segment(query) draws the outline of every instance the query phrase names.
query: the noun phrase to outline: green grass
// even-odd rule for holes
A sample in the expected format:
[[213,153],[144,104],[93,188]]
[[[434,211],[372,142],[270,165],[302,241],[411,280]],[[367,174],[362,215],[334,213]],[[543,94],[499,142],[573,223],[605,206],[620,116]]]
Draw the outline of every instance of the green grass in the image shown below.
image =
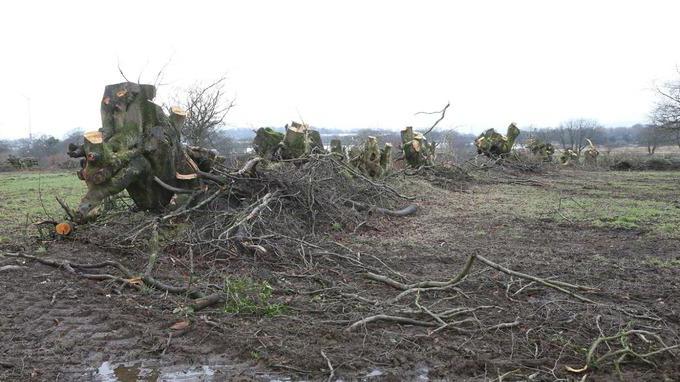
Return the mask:
[[666,269],[680,268],[680,259],[674,259],[666,260],[655,257],[653,257],[646,260],[645,263],[656,268],[668,268]]
[[677,190],[680,183],[680,172],[649,172],[618,172],[584,173],[577,176],[561,177],[547,187],[534,187],[514,184],[494,185],[489,194],[485,195],[486,203],[480,203],[479,212],[490,213],[494,211],[504,210],[523,219],[549,221],[569,222],[607,229],[636,230],[661,238],[680,238],[680,195]]
[[253,315],[262,315],[272,317],[282,314],[285,310],[285,305],[272,302],[272,297],[273,287],[266,281],[259,282],[247,277],[230,277],[225,279],[224,288],[226,299],[224,310],[227,313]]
[[64,217],[64,212],[56,201],[55,196],[59,196],[71,206],[76,206],[86,191],[85,183],[78,179],[74,172],[16,172],[0,173],[0,221],[13,224],[21,224],[50,217],[57,220]]

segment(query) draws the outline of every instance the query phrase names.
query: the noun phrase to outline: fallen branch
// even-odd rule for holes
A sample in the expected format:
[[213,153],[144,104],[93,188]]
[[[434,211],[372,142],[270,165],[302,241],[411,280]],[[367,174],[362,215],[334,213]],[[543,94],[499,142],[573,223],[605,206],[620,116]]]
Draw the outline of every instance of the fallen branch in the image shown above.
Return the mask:
[[194,190],[181,188],[172,186],[164,182],[159,178],[156,176],[153,177],[154,181],[162,187],[169,191],[179,194],[190,194],[194,192],[196,191]]
[[147,265],[145,271],[144,276],[150,276],[154,266],[157,260],[159,249],[158,228],[158,224],[154,223],[152,226],[151,235],[149,242],[149,257]]
[[239,170],[232,175],[236,176],[242,176],[245,174],[250,173],[254,171],[256,166],[263,159],[260,157],[256,157],[246,162],[246,164]]
[[412,319],[410,318],[398,316],[394,316],[382,314],[377,314],[379,315],[370,316],[356,322],[344,330],[348,331],[352,331],[358,327],[365,325],[372,322],[379,321],[387,321],[413,325],[423,326],[430,327],[438,326],[438,324],[434,322],[425,321]]
[[59,196],[55,196],[55,198],[62,208],[66,213],[70,220],[75,221],[76,217],[76,215],[74,211],[70,208],[66,202],[62,200]]
[[[368,317],[351,325],[347,330],[351,331],[358,326],[371,322],[381,320],[425,326],[440,326],[434,332],[460,323],[467,322],[467,320],[451,323],[445,322],[444,318],[448,315],[453,315],[457,314],[456,310],[439,313],[433,312],[419,303],[420,292],[439,291],[452,288],[459,284],[470,272],[475,260],[479,260],[483,264],[507,274],[520,278],[526,279],[569,295],[581,301],[596,304],[594,301],[573,292],[566,288],[581,290],[593,290],[594,288],[545,279],[515,271],[495,263],[480,255],[470,255],[462,270],[453,279],[446,281],[426,281],[408,284],[398,281],[386,276],[370,272],[366,273],[365,277],[375,281],[379,281],[403,291],[394,298],[387,301],[387,303],[392,303],[411,293],[418,293],[415,303],[420,313],[424,313],[433,318],[435,322],[415,320],[410,318],[380,314]],[[515,320],[514,322],[496,325],[486,329],[494,329],[519,325],[519,321]],[[456,328],[460,331],[466,331],[466,329]]]
[[[576,373],[584,372],[589,369],[595,368],[601,366],[607,360],[614,358],[613,364],[618,375],[623,381],[620,365],[627,357],[635,358],[652,366],[656,367],[655,363],[648,358],[666,352],[670,352],[673,356],[677,356],[671,351],[680,348],[680,344],[669,346],[655,333],[645,330],[626,330],[611,336],[600,336],[593,342],[588,351],[586,358],[586,364],[581,368],[577,369],[566,366],[566,370]],[[629,338],[634,335],[640,338],[650,346],[652,342],[644,336],[650,337],[657,341],[663,347],[658,349],[642,353],[634,349]],[[612,350],[599,357],[596,356],[597,350],[601,344],[610,342],[618,339],[622,348],[617,350]]]
[[[5,256],[26,258],[52,267],[64,269],[68,272],[81,277],[96,280],[111,280],[118,281],[130,286],[138,286],[138,281],[162,291],[175,294],[180,294],[184,293],[193,298],[200,298],[205,296],[201,292],[183,287],[179,287],[167,284],[156,279],[149,275],[139,275],[129,269],[118,262],[109,260],[95,264],[83,264],[73,263],[69,261],[35,257],[31,255],[6,253]],[[90,274],[77,271],[76,269],[93,269],[106,267],[108,266],[113,267],[119,270],[126,277],[124,278],[107,274]]]
[[335,374],[335,370],[330,360],[326,355],[322,349],[321,353],[322,357],[326,360],[329,370],[329,376],[327,380],[329,382],[331,382],[332,381]]

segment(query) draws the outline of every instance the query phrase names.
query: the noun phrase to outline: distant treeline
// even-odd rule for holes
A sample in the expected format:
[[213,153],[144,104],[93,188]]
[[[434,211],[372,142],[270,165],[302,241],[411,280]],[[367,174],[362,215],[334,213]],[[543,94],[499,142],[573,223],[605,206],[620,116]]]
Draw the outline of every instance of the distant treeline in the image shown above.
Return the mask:
[[[558,148],[564,149],[569,148],[579,151],[587,145],[586,139],[590,139],[595,145],[610,147],[633,146],[645,146],[652,154],[657,146],[668,145],[680,145],[680,132],[676,130],[666,130],[649,125],[638,124],[627,127],[603,127],[591,120],[572,120],[553,128],[544,128],[524,127],[517,141],[521,145],[531,138],[536,138],[552,143]],[[68,166],[73,164],[66,155],[68,143],[81,143],[83,130],[75,130],[60,138],[49,135],[41,135],[32,139],[0,140],[0,162],[4,162],[9,155],[37,158],[42,166]],[[218,150],[226,156],[248,153],[255,134],[254,130],[245,128],[229,128],[214,131],[206,145]],[[375,136],[383,143],[392,143],[396,148],[400,143],[399,131],[372,129],[344,130],[328,128],[318,128],[326,145],[334,138],[339,138],[347,145],[363,143],[368,136]],[[428,139],[437,142],[439,151],[459,157],[467,157],[474,152],[473,142],[477,135],[451,130],[436,129],[428,134]],[[495,129],[505,134],[505,128]],[[283,131],[283,127],[273,127],[277,130]]]

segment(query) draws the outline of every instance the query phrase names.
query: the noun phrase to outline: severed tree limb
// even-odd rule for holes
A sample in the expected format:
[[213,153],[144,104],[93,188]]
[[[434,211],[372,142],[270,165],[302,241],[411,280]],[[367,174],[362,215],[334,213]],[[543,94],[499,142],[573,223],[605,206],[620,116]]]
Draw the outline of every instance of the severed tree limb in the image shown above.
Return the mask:
[[223,302],[225,299],[225,294],[222,292],[218,292],[209,295],[197,298],[193,302],[190,306],[194,312],[201,310],[219,303]]
[[394,316],[382,314],[378,314],[373,316],[367,317],[354,323],[344,330],[349,332],[359,327],[375,321],[387,321],[420,326],[433,327],[438,326],[438,324],[434,322],[425,321],[413,319],[405,317],[398,316]]
[[354,207],[358,210],[367,210],[379,213],[384,215],[398,217],[403,217],[411,215],[416,213],[418,208],[416,204],[411,204],[399,210],[395,210],[374,206],[348,199],[346,199],[345,203]]
[[322,357],[326,360],[329,370],[329,376],[327,380],[328,382],[332,382],[335,375],[335,370],[330,360],[327,356],[323,350],[321,352]]
[[[187,214],[198,209],[211,202],[226,190],[221,186],[217,191],[194,206],[193,207],[173,212],[160,218],[160,221],[164,222],[172,218]],[[143,229],[148,227],[146,225]]]
[[154,222],[152,226],[151,232],[151,236],[149,240],[149,257],[146,269],[144,275],[148,277],[150,276],[158,257],[159,248],[158,229],[158,223]]
[[235,223],[225,230],[219,237],[221,239],[227,237],[236,229],[237,229],[247,222],[255,218],[270,202],[275,195],[278,194],[278,190],[273,192],[270,192],[260,199],[259,203],[244,217],[240,219]]
[[75,221],[76,215],[74,211],[70,208],[66,202],[62,200],[59,196],[55,196],[56,199],[71,221]]
[[370,279],[383,282],[398,289],[406,291],[411,289],[428,288],[439,288],[453,286],[461,281],[469,274],[475,259],[475,255],[471,255],[461,271],[457,276],[448,281],[443,282],[437,281],[426,281],[409,284],[405,284],[385,276],[369,272],[364,276]]
[[[109,260],[95,264],[83,264],[73,263],[69,261],[44,258],[18,253],[14,254],[6,253],[5,256],[26,258],[52,267],[65,269],[68,273],[95,280],[101,280],[108,279],[121,281],[128,285],[136,282],[141,281],[145,284],[160,290],[175,294],[180,294],[184,293],[193,298],[199,298],[204,297],[203,293],[196,290],[191,290],[185,287],[181,287],[170,285],[156,279],[149,275],[140,275],[132,271],[118,262]],[[124,279],[113,275],[87,274],[75,270],[77,269],[91,269],[107,267],[108,266],[118,269],[128,279]]]
[[260,157],[256,157],[252,159],[248,161],[247,161],[243,167],[233,174],[235,176],[242,176],[245,174],[253,172],[255,170],[256,166],[263,159]]
[[[635,329],[623,331],[611,336],[600,335],[591,345],[586,356],[586,364],[581,368],[577,369],[566,366],[566,370],[571,372],[578,373],[600,366],[606,361],[614,358],[613,365],[622,380],[622,373],[619,365],[628,357],[636,358],[652,366],[657,366],[649,358],[655,355],[666,352],[670,352],[672,356],[677,356],[673,350],[680,348],[680,344],[670,346],[666,345],[658,334],[645,330],[638,330]],[[629,340],[632,335],[641,337],[648,345],[652,342],[643,336],[648,336],[653,338],[663,347],[643,353],[635,350]],[[616,350],[611,350],[598,358],[596,352],[603,342],[606,344],[618,339],[623,348]]]
[[530,275],[515,271],[495,263],[480,255],[470,255],[463,269],[457,276],[450,280],[442,282],[438,281],[425,281],[417,283],[407,284],[397,281],[386,276],[369,272],[364,276],[370,279],[383,282],[395,288],[406,291],[398,295],[396,299],[400,298],[407,294],[417,291],[436,290],[440,290],[447,287],[454,286],[465,278],[469,273],[475,260],[476,259],[488,266],[504,273],[520,278],[527,279],[569,295],[581,301],[595,304],[597,302],[577,294],[566,288],[588,291],[595,290],[595,288],[567,283],[553,280],[549,280]]
[[487,259],[479,255],[474,255],[477,259],[486,265],[507,274],[533,281],[564,293],[584,302],[595,304],[597,303],[592,300],[565,289],[569,288],[588,291],[589,290],[594,290],[595,288],[572,284],[551,280],[550,281],[534,276],[511,270]]
[[179,194],[190,194],[194,192],[195,192],[195,190],[185,189],[169,185],[156,176],[154,176],[154,181],[162,187],[169,191]]
[[416,115],[421,114],[441,114],[439,119],[422,135],[426,135],[432,131],[445,117],[446,110],[450,107],[450,102],[447,102],[447,104],[441,111],[433,112],[421,112],[415,113]]

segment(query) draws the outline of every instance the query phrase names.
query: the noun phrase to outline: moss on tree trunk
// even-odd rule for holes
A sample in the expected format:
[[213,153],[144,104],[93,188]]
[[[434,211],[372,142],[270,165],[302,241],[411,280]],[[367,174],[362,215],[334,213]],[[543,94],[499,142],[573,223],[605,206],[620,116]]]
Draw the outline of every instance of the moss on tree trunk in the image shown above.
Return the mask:
[[76,220],[83,222],[96,218],[102,200],[126,189],[138,208],[148,210],[155,210],[165,207],[171,200],[173,193],[157,183],[154,177],[171,186],[178,186],[177,173],[178,168],[192,168],[186,163],[188,156],[181,144],[180,133],[185,114],[182,110],[175,108],[171,109],[169,118],[161,108],[152,102],[156,92],[154,86],[126,82],[118,84],[106,86],[101,103],[102,128],[98,131],[85,133],[82,146],[69,145],[69,155],[73,157],[82,157],[81,168],[77,175],[87,183],[88,191],[76,210]]
[[436,145],[434,143],[429,143],[426,138],[422,134],[413,131],[413,128],[409,126],[401,131],[402,148],[405,159],[409,166],[416,168],[427,165],[433,165],[435,158],[435,151]]

